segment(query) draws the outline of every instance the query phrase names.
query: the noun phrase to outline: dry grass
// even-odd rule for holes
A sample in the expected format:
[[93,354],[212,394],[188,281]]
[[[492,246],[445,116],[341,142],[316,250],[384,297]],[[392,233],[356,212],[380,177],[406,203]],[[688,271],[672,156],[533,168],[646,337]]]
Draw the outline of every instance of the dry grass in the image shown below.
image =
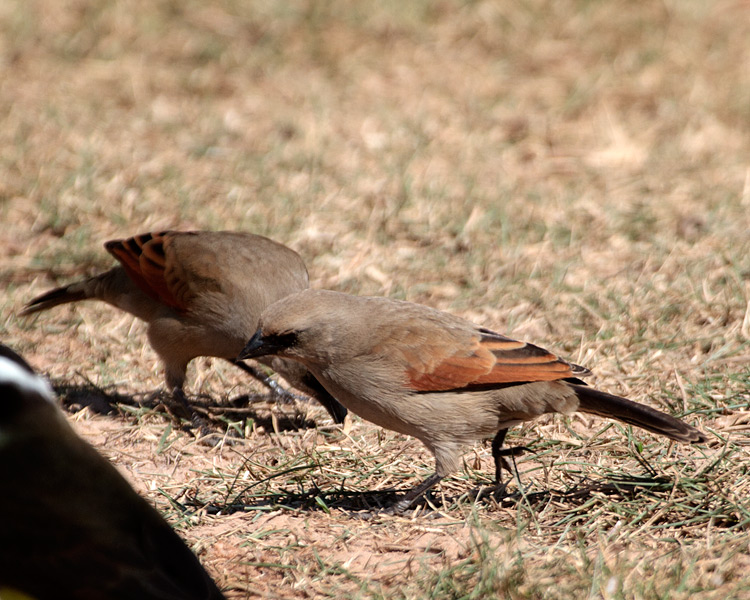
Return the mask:
[[[56,382],[80,433],[116,462],[192,544],[230,597],[475,598],[733,598],[750,597],[750,368],[750,6],[743,0],[712,2],[345,2],[10,0],[0,6],[0,269],[0,335]],[[348,431],[326,425],[321,409],[256,401],[247,412],[225,410],[230,400],[247,393],[247,382],[222,363],[199,360],[191,372],[192,387],[234,442],[210,450],[173,428],[159,403],[135,403],[162,383],[141,324],[100,304],[58,309],[31,321],[16,318],[20,305],[39,291],[112,264],[100,245],[107,239],[163,227],[249,230],[270,235],[303,253],[316,286],[421,301],[548,347],[594,369],[598,386],[682,415],[713,434],[708,448],[686,448],[592,418],[547,419],[513,432],[509,442],[531,445],[536,452],[517,461],[525,494],[499,504],[469,494],[489,481],[489,449],[467,451],[465,470],[441,485],[432,500],[441,513],[359,522],[350,513],[418,480],[432,469],[431,459],[417,442],[356,420]],[[119,399],[117,412],[99,416],[83,405],[104,406]]]

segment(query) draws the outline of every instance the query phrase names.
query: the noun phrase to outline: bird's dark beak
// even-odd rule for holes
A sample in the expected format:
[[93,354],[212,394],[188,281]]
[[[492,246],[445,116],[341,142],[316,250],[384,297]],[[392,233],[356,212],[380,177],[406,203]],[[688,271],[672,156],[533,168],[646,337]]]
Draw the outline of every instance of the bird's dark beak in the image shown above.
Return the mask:
[[262,334],[261,329],[258,329],[242,350],[238,356],[238,360],[263,356],[270,353],[266,347]]

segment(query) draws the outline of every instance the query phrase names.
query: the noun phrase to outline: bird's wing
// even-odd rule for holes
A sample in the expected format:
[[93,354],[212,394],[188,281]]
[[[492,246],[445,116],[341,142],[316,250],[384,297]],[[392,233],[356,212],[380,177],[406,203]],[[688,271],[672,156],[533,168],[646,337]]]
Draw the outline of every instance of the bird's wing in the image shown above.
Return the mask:
[[188,285],[182,280],[180,268],[170,263],[168,256],[173,231],[162,231],[152,233],[145,233],[121,240],[113,240],[106,243],[105,247],[122,265],[129,277],[147,294],[156,300],[181,312],[187,311],[191,296]]
[[540,347],[512,339],[483,328],[477,328],[469,342],[449,339],[429,346],[428,350],[405,352],[407,381],[413,391],[422,392],[458,390],[468,388],[542,381],[550,381],[584,376],[590,373],[588,369],[568,362]]

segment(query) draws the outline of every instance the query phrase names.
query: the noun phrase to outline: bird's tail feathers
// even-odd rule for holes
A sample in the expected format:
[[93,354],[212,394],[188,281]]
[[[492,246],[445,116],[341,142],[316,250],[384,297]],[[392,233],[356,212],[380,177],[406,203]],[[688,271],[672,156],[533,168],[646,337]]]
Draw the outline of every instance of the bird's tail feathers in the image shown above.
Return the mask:
[[84,300],[90,297],[87,289],[86,280],[57,288],[51,290],[33,299],[27,304],[26,304],[19,315],[24,316],[46,310],[58,305]]
[[699,430],[672,416],[645,405],[585,386],[573,385],[580,402],[578,411],[608,418],[613,418],[680,442],[693,443],[702,443],[707,441],[707,437]]

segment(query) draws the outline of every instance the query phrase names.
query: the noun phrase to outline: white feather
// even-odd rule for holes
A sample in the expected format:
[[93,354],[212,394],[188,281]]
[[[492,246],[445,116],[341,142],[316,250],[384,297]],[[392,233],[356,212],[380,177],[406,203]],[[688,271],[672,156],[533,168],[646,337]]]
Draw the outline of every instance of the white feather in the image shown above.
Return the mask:
[[29,392],[35,392],[53,403],[55,395],[49,383],[41,377],[31,373],[10,359],[0,355],[0,384],[13,384],[20,389]]

